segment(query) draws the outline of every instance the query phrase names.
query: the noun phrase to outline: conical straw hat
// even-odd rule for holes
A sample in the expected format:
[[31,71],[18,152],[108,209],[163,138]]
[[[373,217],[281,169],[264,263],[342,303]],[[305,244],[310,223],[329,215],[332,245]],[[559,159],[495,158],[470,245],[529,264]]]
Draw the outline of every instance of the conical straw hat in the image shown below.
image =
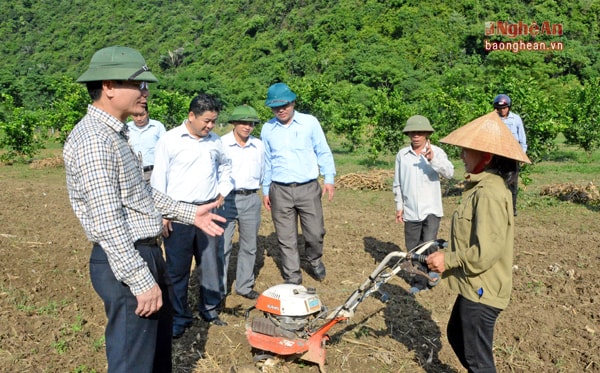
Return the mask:
[[497,112],[493,111],[472,121],[465,125],[455,130],[440,140],[440,142],[494,154],[522,162],[531,163],[531,162],[507,126],[502,121]]

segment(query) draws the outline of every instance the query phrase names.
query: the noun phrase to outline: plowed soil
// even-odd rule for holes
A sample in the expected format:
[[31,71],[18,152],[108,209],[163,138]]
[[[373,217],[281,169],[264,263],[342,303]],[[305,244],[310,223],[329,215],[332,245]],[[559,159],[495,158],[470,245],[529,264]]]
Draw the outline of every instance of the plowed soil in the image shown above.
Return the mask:
[[[32,169],[3,166],[0,177],[0,372],[105,372],[106,362],[103,335],[105,320],[102,303],[91,287],[88,272],[88,261],[91,247],[69,205],[63,169],[59,167]],[[516,223],[514,286],[511,304],[498,318],[494,347],[499,372],[600,372],[600,292],[597,282],[600,254],[599,214],[597,209],[566,202],[545,202],[534,189],[524,193]],[[329,372],[464,372],[446,340],[446,326],[455,296],[443,283],[429,291],[410,297],[406,281],[399,276],[383,286],[390,299],[386,304],[373,297],[362,303],[348,322],[335,325],[329,333],[325,368]],[[305,275],[304,286],[315,287],[323,303],[330,309],[339,306],[389,252],[403,249],[403,227],[395,223],[393,196],[390,191],[369,191],[338,189],[334,201],[324,202],[326,229],[324,262],[328,272],[327,279],[319,284]],[[319,372],[316,364],[292,359],[273,359],[260,364],[253,363],[254,352],[246,341],[244,313],[253,302],[233,293],[227,297],[222,317],[229,326],[210,326],[199,320],[173,345],[175,372]],[[276,241],[270,215],[264,211],[260,232],[256,290],[261,291],[281,282]],[[461,197],[447,195],[444,199],[446,215],[442,221],[439,237],[448,239],[449,216]],[[193,296],[197,284],[191,283]]]

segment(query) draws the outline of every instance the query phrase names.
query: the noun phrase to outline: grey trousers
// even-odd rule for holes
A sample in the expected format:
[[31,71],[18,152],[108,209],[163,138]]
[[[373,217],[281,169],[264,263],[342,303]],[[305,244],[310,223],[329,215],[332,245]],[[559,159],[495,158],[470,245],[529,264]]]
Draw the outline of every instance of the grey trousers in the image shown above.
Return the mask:
[[255,282],[254,270],[257,248],[257,238],[261,217],[261,206],[262,202],[260,196],[256,193],[247,195],[235,194],[232,191],[225,199],[223,207],[217,211],[219,214],[227,219],[223,236],[219,241],[220,251],[223,255],[222,261],[224,272],[222,287],[223,297],[227,295],[228,283],[227,273],[229,266],[229,261],[232,250],[233,238],[237,224],[239,233],[239,250],[237,259],[235,291],[239,294],[247,294],[252,290]]
[[[307,184],[296,186],[286,186],[273,183],[270,186],[269,196],[271,204],[272,217],[281,253],[282,274],[285,282],[302,283],[301,259],[313,264],[318,263],[323,254],[323,242],[325,231],[321,198],[322,194],[322,188],[316,180]],[[300,258],[298,247],[298,219],[300,223],[305,244],[304,258]]]

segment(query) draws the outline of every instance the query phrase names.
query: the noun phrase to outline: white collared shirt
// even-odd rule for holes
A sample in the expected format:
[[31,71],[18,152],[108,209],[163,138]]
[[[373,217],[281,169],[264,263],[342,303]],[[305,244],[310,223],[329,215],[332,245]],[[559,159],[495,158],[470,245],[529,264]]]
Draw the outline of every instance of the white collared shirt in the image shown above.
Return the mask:
[[417,155],[409,145],[398,152],[396,157],[393,187],[396,205],[396,211],[403,210],[404,221],[423,221],[428,215],[432,214],[438,217],[443,217],[443,211],[440,175],[448,179],[452,179],[454,172],[454,167],[443,150],[435,145],[431,145],[434,155],[433,160],[429,161],[422,155]]
[[185,123],[170,130],[156,144],[154,168],[151,178],[151,184],[155,189],[168,195],[175,200],[193,203],[201,203],[215,198],[220,194],[225,197],[233,188],[231,180],[231,162],[224,152],[220,136],[211,132],[208,136],[198,139],[192,136],[187,129]]
[[221,138],[224,150],[227,156],[231,161],[232,165],[231,174],[234,189],[259,189],[261,185],[264,172],[264,146],[261,140],[252,136],[249,137],[246,143],[243,147],[238,143],[232,131]]

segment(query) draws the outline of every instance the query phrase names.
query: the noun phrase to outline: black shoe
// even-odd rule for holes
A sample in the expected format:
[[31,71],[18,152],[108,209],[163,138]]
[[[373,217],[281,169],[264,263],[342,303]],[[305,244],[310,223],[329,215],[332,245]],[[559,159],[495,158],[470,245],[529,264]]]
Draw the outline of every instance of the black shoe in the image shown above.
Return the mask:
[[300,285],[302,284],[302,279],[298,280],[285,280],[284,282],[285,284]]
[[190,327],[191,327],[191,324],[183,327],[175,327],[173,328],[172,339],[178,339],[182,337],[186,330]]
[[206,320],[209,324],[217,326],[226,326],[228,325],[227,322],[226,322],[222,320],[217,316],[216,318],[210,320]]
[[251,291],[245,294],[241,294],[239,293],[237,294],[243,297],[248,299],[253,300],[257,299],[259,297],[259,293],[254,290],[251,290]]
[[326,276],[326,268],[320,259],[317,265],[313,265],[309,263],[306,266],[305,271],[315,280],[320,282],[324,280]]

